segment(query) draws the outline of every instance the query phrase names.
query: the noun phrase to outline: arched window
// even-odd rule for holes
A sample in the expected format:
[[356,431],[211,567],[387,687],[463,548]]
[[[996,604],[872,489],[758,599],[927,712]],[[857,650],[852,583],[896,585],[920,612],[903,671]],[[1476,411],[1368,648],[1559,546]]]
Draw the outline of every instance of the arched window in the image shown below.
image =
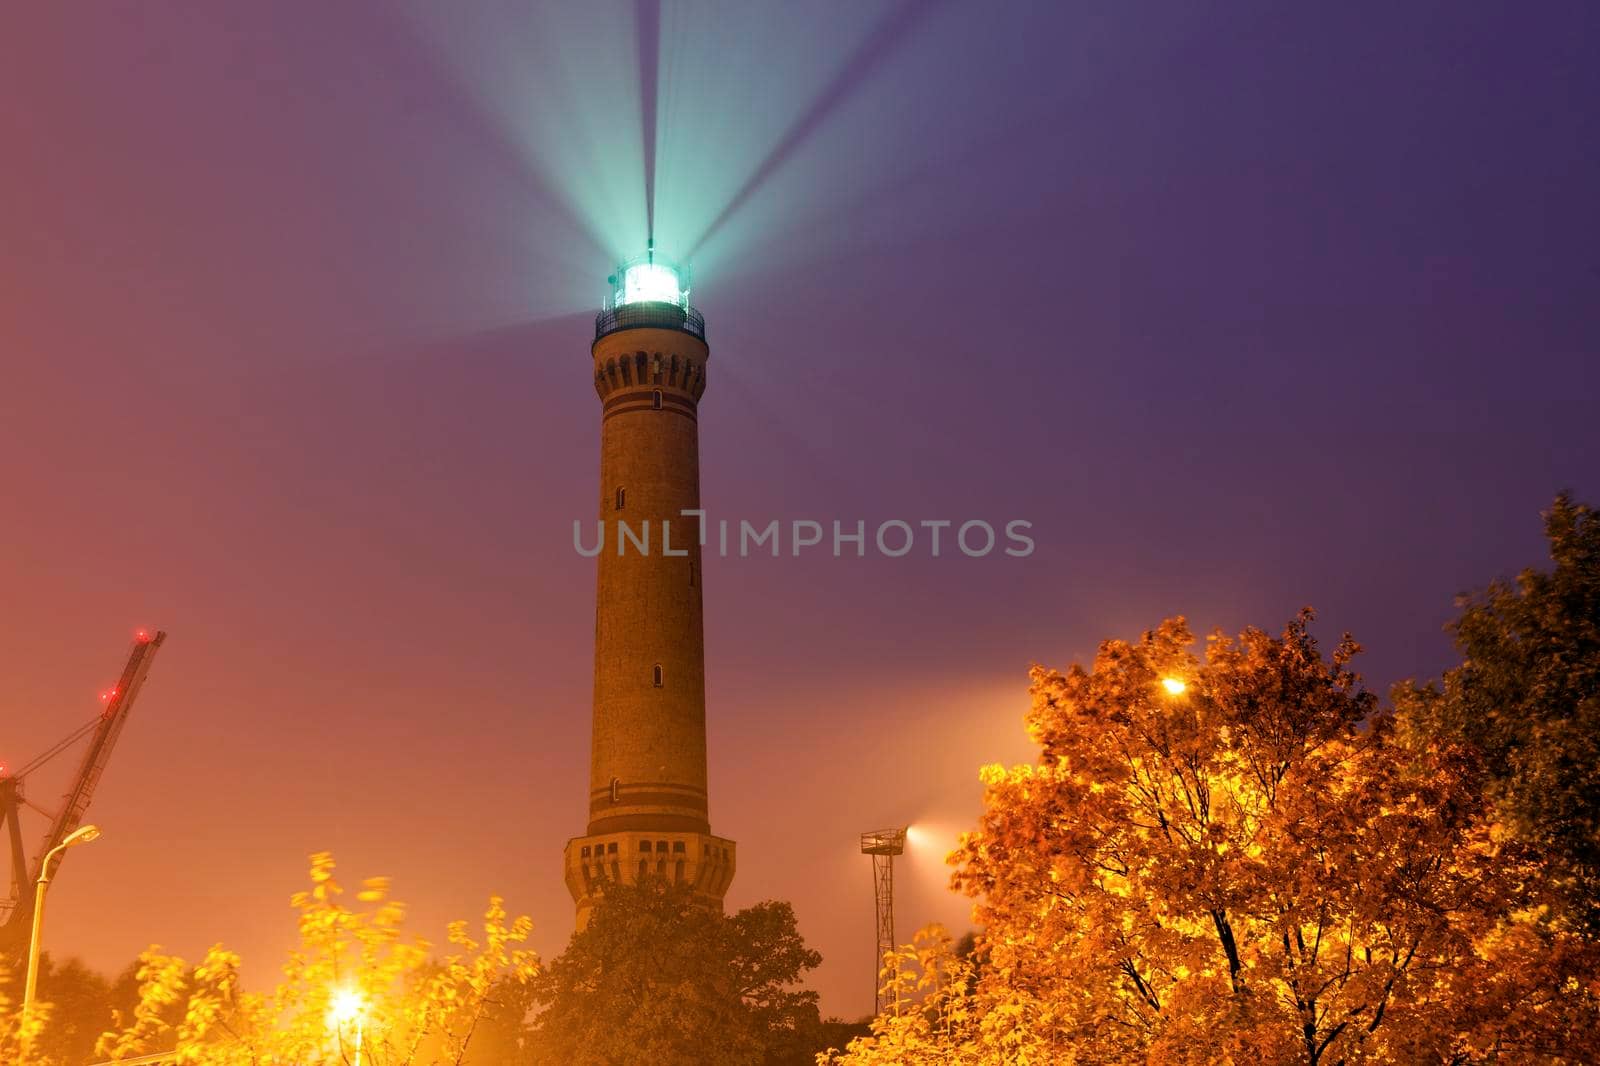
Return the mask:
[[624,509],[625,503],[625,488],[620,487],[616,489],[615,498],[615,509],[620,510]]
[[[620,797],[620,780],[615,777],[610,780],[610,802],[617,803]],[[615,845],[611,845],[614,851]]]
[[654,410],[662,410],[663,395],[661,389],[655,389],[652,394],[652,405]]
[[663,687],[664,679],[664,673],[662,665],[658,663],[653,666],[653,683],[654,687]]

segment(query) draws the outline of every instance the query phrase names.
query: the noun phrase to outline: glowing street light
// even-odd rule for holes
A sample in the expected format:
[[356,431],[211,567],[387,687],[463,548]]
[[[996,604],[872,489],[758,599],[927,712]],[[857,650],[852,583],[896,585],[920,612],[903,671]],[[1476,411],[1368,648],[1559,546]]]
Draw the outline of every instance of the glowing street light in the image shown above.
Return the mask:
[[96,825],[91,824],[79,827],[45,855],[36,884],[32,930],[29,951],[22,1015],[25,1020],[30,1016],[35,997],[40,955],[42,928],[46,893],[50,878],[51,865],[56,856],[69,848],[95,840],[102,834]]
[[1182,679],[1175,677],[1165,677],[1161,679],[1161,683],[1168,694],[1175,695],[1181,695],[1186,691],[1187,685]]
[[327,1025],[337,1034],[342,1034],[343,1027],[354,1021],[356,1028],[354,1066],[361,1066],[365,1018],[367,1011],[367,1004],[364,996],[357,990],[347,988],[336,991],[332,998],[327,1017]]

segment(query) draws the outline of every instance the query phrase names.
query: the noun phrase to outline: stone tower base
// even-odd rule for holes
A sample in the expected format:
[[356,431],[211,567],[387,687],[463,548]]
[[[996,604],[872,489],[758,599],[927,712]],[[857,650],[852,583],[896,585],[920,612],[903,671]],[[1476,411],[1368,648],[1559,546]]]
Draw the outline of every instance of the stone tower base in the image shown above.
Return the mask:
[[565,882],[577,906],[577,929],[585,928],[596,897],[607,883],[635,884],[644,876],[656,876],[672,884],[688,884],[719,908],[737,867],[735,842],[706,834],[663,831],[630,831],[573,838],[567,843],[564,855]]

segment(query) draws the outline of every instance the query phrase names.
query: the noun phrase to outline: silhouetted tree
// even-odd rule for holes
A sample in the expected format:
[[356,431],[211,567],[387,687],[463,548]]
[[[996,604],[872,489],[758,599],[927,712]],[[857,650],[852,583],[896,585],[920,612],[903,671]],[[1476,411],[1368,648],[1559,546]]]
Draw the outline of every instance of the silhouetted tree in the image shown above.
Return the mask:
[[112,1022],[111,981],[74,958],[58,966],[47,952],[41,958],[38,993],[40,1001],[49,1004],[49,1024],[41,1034],[37,1044],[40,1054],[64,1063],[79,1063],[89,1061],[99,1035]]
[[1462,612],[1450,627],[1465,661],[1445,675],[1443,686],[1396,691],[1396,701],[1410,730],[1465,745],[1475,760],[1503,828],[1542,853],[1547,882],[1563,903],[1564,917],[1591,936],[1600,936],[1600,515],[1562,493],[1544,516],[1552,570],[1524,570],[1514,582],[1496,581],[1482,592],[1459,600]]
[[727,916],[711,908],[688,887],[652,880],[637,886],[609,886],[587,925],[534,983],[534,998],[541,1010],[534,1024],[535,1061],[577,1066],[646,1062],[659,1066],[717,1063],[721,1066],[801,1066],[826,1045],[815,992],[794,987],[805,973],[820,964],[820,955],[803,944],[789,903],[768,901]]

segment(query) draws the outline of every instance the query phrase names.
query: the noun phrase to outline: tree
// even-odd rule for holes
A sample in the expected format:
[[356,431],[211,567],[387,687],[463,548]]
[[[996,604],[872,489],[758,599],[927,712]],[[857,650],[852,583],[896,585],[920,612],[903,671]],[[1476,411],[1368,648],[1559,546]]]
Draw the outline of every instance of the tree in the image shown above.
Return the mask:
[[[356,896],[357,907],[346,906],[329,854],[312,856],[310,889],[293,896],[301,938],[284,969],[285,980],[269,993],[246,993],[239,983],[239,957],[217,945],[194,967],[153,947],[142,954],[130,979],[136,988],[132,1010],[119,1012],[94,1049],[98,1057],[117,1059],[170,1050],[175,1062],[228,1066],[286,1063],[320,1066],[349,1063],[357,1035],[355,1019],[341,1019],[330,1009],[341,994],[358,1004],[363,1063],[372,1066],[464,1066],[505,1062],[505,1031],[519,1032],[527,1001],[518,995],[538,970],[533,953],[519,946],[532,930],[527,917],[509,920],[500,899],[492,897],[475,935],[463,921],[448,927],[449,955],[431,959],[428,943],[404,933],[404,907],[390,897],[387,879],[368,879]],[[11,990],[0,981],[0,1062],[20,1041],[19,1027],[7,1008]],[[50,1034],[55,1004],[44,1013],[43,1033]],[[30,1066],[51,1066],[35,1055]]]
[[649,879],[638,885],[609,885],[585,926],[535,983],[535,999],[541,1009],[533,1029],[537,1061],[586,1066],[631,1062],[772,1066],[810,1062],[822,1039],[815,992],[792,987],[822,960],[803,944],[789,903],[768,901],[728,916],[708,906],[687,886]]
[[1324,660],[1303,613],[1277,638],[1251,628],[1233,642],[1214,635],[1202,664],[1183,619],[1169,620],[1136,643],[1106,642],[1090,669],[1034,670],[1028,730],[1042,750],[1033,766],[984,768],[984,815],[953,856],[955,885],[975,897],[987,955],[977,970],[935,934],[904,955],[899,977],[924,997],[919,1009],[876,1021],[873,1038],[855,1042],[839,1061],[850,1063],[1383,1063],[1594,1060],[1595,958],[1580,941],[1536,922],[1537,901],[1525,891],[1538,857],[1497,835],[1459,749],[1405,743],[1349,666],[1359,647],[1346,636]]
[[88,1062],[97,1038],[111,1020],[111,983],[75,958],[59,966],[48,952],[41,956],[38,983],[38,997],[41,1002],[50,1004],[49,1023],[40,1035],[34,1050],[42,1056],[63,1062]]
[[1593,936],[1600,936],[1600,515],[1562,494],[1544,516],[1552,570],[1524,570],[1514,582],[1495,581],[1484,591],[1457,601],[1462,611],[1451,627],[1464,663],[1445,674],[1443,686],[1396,691],[1396,700],[1409,726],[1422,736],[1463,743],[1477,761],[1500,819],[1509,832],[1546,855],[1545,876],[1560,898],[1560,917]]

